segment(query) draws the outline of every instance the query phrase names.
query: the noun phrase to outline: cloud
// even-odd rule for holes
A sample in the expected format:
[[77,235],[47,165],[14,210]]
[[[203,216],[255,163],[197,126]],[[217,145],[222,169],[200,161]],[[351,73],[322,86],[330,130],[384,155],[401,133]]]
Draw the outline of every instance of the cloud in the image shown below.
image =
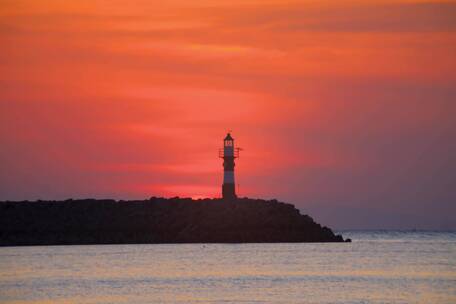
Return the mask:
[[277,2],[276,5],[252,6],[241,9],[235,8],[221,12],[217,17],[221,24],[229,24],[235,28],[241,27],[246,29],[253,28],[269,31],[302,31],[357,32],[417,32],[440,31],[447,32],[456,30],[456,4],[451,2],[410,2],[406,3],[402,2],[372,1],[368,3],[363,3],[351,1],[342,3],[323,3],[319,5],[313,2],[299,2],[288,4]]

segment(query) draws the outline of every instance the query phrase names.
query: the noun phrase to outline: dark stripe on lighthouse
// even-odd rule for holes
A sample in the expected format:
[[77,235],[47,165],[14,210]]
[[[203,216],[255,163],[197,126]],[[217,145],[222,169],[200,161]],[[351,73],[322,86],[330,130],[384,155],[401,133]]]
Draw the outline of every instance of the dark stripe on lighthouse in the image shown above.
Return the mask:
[[234,167],[235,165],[233,156],[225,156],[223,166],[224,164],[224,182],[222,188],[222,194],[223,198],[228,199],[232,199],[236,198],[235,190],[234,173]]
[[223,165],[224,167],[224,171],[234,171],[234,167],[235,165],[234,160],[234,156],[225,156]]

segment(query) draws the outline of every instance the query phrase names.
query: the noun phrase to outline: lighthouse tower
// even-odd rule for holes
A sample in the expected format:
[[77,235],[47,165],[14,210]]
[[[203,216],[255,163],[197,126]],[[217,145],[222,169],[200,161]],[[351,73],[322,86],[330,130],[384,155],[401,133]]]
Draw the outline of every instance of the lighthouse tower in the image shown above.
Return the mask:
[[224,159],[223,165],[224,167],[224,178],[222,188],[222,193],[223,199],[236,199],[235,187],[234,170],[235,164],[234,159],[239,157],[239,148],[234,149],[234,140],[229,132],[224,140],[224,148],[219,150],[219,157]]

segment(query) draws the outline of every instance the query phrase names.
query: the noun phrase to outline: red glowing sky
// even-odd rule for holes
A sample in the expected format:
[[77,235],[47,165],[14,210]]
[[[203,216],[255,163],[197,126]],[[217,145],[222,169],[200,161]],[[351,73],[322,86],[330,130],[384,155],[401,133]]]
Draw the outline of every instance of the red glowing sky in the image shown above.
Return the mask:
[[337,227],[456,228],[455,162],[456,148],[456,2],[407,0],[337,1],[151,1],[141,0],[15,1],[2,0],[0,7],[0,200],[78,198],[83,197],[144,198],[151,196],[219,196],[222,179],[222,164],[217,151],[227,130],[232,129],[237,145],[245,148],[235,168],[241,196],[275,198],[287,201]]

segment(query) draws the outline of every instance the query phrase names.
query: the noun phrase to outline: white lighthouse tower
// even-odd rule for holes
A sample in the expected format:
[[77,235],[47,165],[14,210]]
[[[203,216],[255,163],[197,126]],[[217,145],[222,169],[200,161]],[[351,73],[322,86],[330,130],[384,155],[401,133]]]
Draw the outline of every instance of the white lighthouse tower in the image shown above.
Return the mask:
[[234,148],[234,140],[229,132],[224,139],[224,144],[223,149],[219,149],[219,157],[224,159],[223,165],[224,169],[224,178],[222,188],[222,195],[223,199],[235,199],[237,198],[235,190],[235,183],[234,170],[235,164],[234,160],[239,157],[239,148]]

